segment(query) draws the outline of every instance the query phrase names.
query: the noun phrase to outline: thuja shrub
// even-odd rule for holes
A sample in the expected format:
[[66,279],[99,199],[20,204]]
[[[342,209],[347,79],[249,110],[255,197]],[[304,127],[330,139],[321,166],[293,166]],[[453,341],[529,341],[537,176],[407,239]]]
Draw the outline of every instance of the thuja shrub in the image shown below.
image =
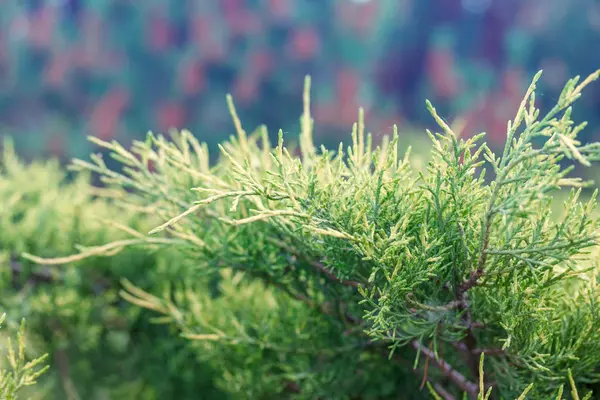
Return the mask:
[[[206,398],[222,398],[213,387],[210,369],[197,362],[195,355],[183,339],[174,334],[173,328],[149,323],[150,313],[128,303],[118,295],[121,279],[131,279],[146,290],[160,290],[179,274],[178,267],[187,265],[173,250],[130,247],[123,251],[120,243],[136,244],[136,230],[147,231],[159,220],[146,216],[139,218],[136,213],[118,205],[120,193],[105,191],[100,199],[97,192],[104,190],[91,186],[89,173],[70,177],[55,160],[25,164],[16,156],[10,142],[6,140],[0,160],[0,312],[6,313],[5,329],[1,330],[3,346],[6,338],[17,334],[21,342],[27,345],[25,356],[30,360],[48,352],[46,362],[51,368],[40,378],[35,386],[25,387],[29,375],[22,375],[11,358],[1,357],[0,399],[9,398],[15,387],[19,389],[19,398],[49,399],[140,398],[193,398],[198,391],[204,392]],[[20,257],[23,251],[46,257],[56,257],[72,251],[75,244],[84,248],[100,245],[108,242],[117,243],[101,250],[113,253],[114,257],[94,257],[66,265],[38,265]],[[22,317],[27,319],[27,334],[18,333]],[[18,361],[24,355],[16,351]]]
[[[365,128],[362,112],[352,130],[352,145],[334,150],[314,146],[308,78],[305,93],[299,147],[286,147],[280,130],[278,143],[273,147],[263,126],[248,136],[228,99],[237,134],[220,147],[221,157],[211,166],[207,148],[186,131],[166,136],[150,134],[127,150],[116,142],[91,139],[122,164],[120,171],[109,169],[100,156],[74,161],[73,168],[99,175],[108,189],[126,193],[119,200],[147,218],[164,220],[144,236],[136,229],[135,242],[175,249],[188,264],[183,278],[164,292],[145,289],[133,280],[123,280],[122,298],[158,315],[156,322],[169,324],[186,337],[200,360],[215,371],[215,385],[237,398],[460,398],[549,399],[591,397],[600,382],[600,335],[597,237],[599,230],[595,193],[586,201],[579,198],[587,183],[571,175],[576,162],[586,167],[600,158],[600,143],[581,144],[576,138],[585,126],[571,121],[571,107],[586,86],[600,75],[599,71],[583,80],[569,79],[555,106],[544,115],[535,107],[536,76],[508,127],[503,153],[495,154],[483,143],[484,134],[461,139],[428,102],[427,107],[442,132],[428,132],[432,145],[426,168],[415,169],[409,152],[400,155],[397,132],[375,147]],[[27,260],[50,264],[80,262],[130,244],[122,241],[84,249],[72,256],[49,260],[26,253]],[[554,194],[570,190],[560,213],[552,203]]]

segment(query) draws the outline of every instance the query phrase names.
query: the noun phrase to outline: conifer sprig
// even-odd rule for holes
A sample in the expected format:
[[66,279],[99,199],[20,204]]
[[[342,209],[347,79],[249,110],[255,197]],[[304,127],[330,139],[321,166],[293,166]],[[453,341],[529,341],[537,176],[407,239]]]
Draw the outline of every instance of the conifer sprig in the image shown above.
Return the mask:
[[[25,353],[25,320],[22,320],[19,331],[17,335],[17,347],[15,348],[9,337],[6,347],[6,357],[9,363],[10,369],[0,369],[0,400],[14,400],[18,398],[17,395],[24,387],[36,384],[37,379],[47,371],[49,366],[43,364],[49,354],[45,354],[28,362]],[[0,328],[6,319],[6,314],[0,315]]]

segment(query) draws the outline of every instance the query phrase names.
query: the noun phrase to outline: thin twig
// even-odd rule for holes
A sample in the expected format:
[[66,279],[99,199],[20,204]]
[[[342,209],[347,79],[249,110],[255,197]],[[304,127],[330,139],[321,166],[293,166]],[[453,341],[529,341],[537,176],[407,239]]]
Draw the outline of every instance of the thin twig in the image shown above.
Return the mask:
[[458,387],[463,391],[467,393],[474,398],[477,396],[479,390],[477,385],[469,380],[451,366],[445,360],[436,358],[435,353],[422,345],[416,340],[411,343],[414,348],[422,353],[427,357],[429,357],[444,374]]
[[[420,387],[421,391],[425,386],[425,385],[428,380],[428,373],[430,357],[428,356],[426,356],[425,364],[424,369],[422,381]],[[430,352],[433,344],[433,341],[431,341],[429,347]]]

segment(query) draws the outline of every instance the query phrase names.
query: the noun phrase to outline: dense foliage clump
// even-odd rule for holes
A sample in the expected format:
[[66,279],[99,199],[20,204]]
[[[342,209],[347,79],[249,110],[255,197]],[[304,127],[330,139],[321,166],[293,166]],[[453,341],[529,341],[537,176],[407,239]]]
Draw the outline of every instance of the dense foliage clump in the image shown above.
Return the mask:
[[[57,265],[76,274],[102,271],[112,277],[110,288],[122,277],[121,300],[112,297],[110,303],[155,314],[153,321],[179,331],[180,338],[158,335],[150,337],[151,346],[172,342],[193,353],[199,365],[211,371],[215,389],[236,398],[414,398],[430,396],[437,398],[501,398],[562,399],[564,383],[570,383],[572,399],[579,398],[575,386],[589,398],[600,382],[600,336],[597,238],[600,222],[595,212],[596,194],[581,199],[586,183],[571,176],[573,161],[587,167],[600,158],[600,143],[581,144],[576,137],[586,124],[574,125],[570,109],[585,86],[600,76],[600,71],[581,81],[577,78],[568,81],[555,107],[543,116],[535,106],[536,76],[508,129],[505,150],[497,156],[482,142],[483,134],[461,139],[427,102],[427,107],[443,132],[428,132],[433,145],[426,168],[416,168],[409,152],[400,155],[397,131],[376,147],[366,131],[361,111],[352,133],[352,145],[334,151],[314,146],[308,79],[298,148],[285,147],[281,131],[277,146],[270,145],[265,127],[248,136],[228,100],[238,134],[220,147],[221,157],[211,166],[207,147],[185,130],[166,137],[152,134],[128,150],[116,142],[91,139],[123,165],[121,170],[110,169],[101,156],[93,155],[90,161],[74,160],[74,169],[97,174],[103,181],[102,189],[81,186],[96,201],[110,209],[106,217],[116,236],[99,237],[89,231],[95,243],[69,239],[86,245],[75,255],[56,258],[57,246],[50,254],[25,248],[25,259],[38,264]],[[559,214],[552,200],[566,188],[571,189]],[[98,213],[90,212],[75,219],[81,223],[93,220]],[[106,329],[106,321],[100,321],[97,329]],[[85,276],[82,285],[96,281]]]

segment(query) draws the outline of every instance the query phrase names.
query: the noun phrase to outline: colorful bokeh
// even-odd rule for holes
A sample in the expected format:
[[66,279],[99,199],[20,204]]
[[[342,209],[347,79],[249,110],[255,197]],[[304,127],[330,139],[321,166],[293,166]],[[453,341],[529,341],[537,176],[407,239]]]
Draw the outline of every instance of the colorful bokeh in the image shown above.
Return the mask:
[[[345,138],[357,115],[357,107],[364,107],[370,128],[376,136],[389,132],[395,122],[406,132],[432,124],[423,103],[428,97],[448,120],[463,120],[464,135],[487,130],[493,143],[503,141],[507,120],[512,117],[528,83],[538,69],[546,70],[538,97],[541,107],[554,104],[567,77],[578,74],[584,75],[600,67],[600,2],[592,0],[179,0],[3,0],[0,4],[0,135],[14,135],[18,150],[27,157],[55,154],[60,157],[83,156],[92,149],[85,139],[89,135],[125,141],[143,137],[148,130],[165,132],[170,128],[188,128],[212,146],[233,132],[225,101],[225,93],[231,93],[248,130],[264,122],[273,136],[280,127],[292,136],[297,131],[304,74],[313,76],[313,108],[320,142],[334,145]],[[585,138],[600,137],[600,89],[596,84],[583,98],[576,117],[591,122]]]

